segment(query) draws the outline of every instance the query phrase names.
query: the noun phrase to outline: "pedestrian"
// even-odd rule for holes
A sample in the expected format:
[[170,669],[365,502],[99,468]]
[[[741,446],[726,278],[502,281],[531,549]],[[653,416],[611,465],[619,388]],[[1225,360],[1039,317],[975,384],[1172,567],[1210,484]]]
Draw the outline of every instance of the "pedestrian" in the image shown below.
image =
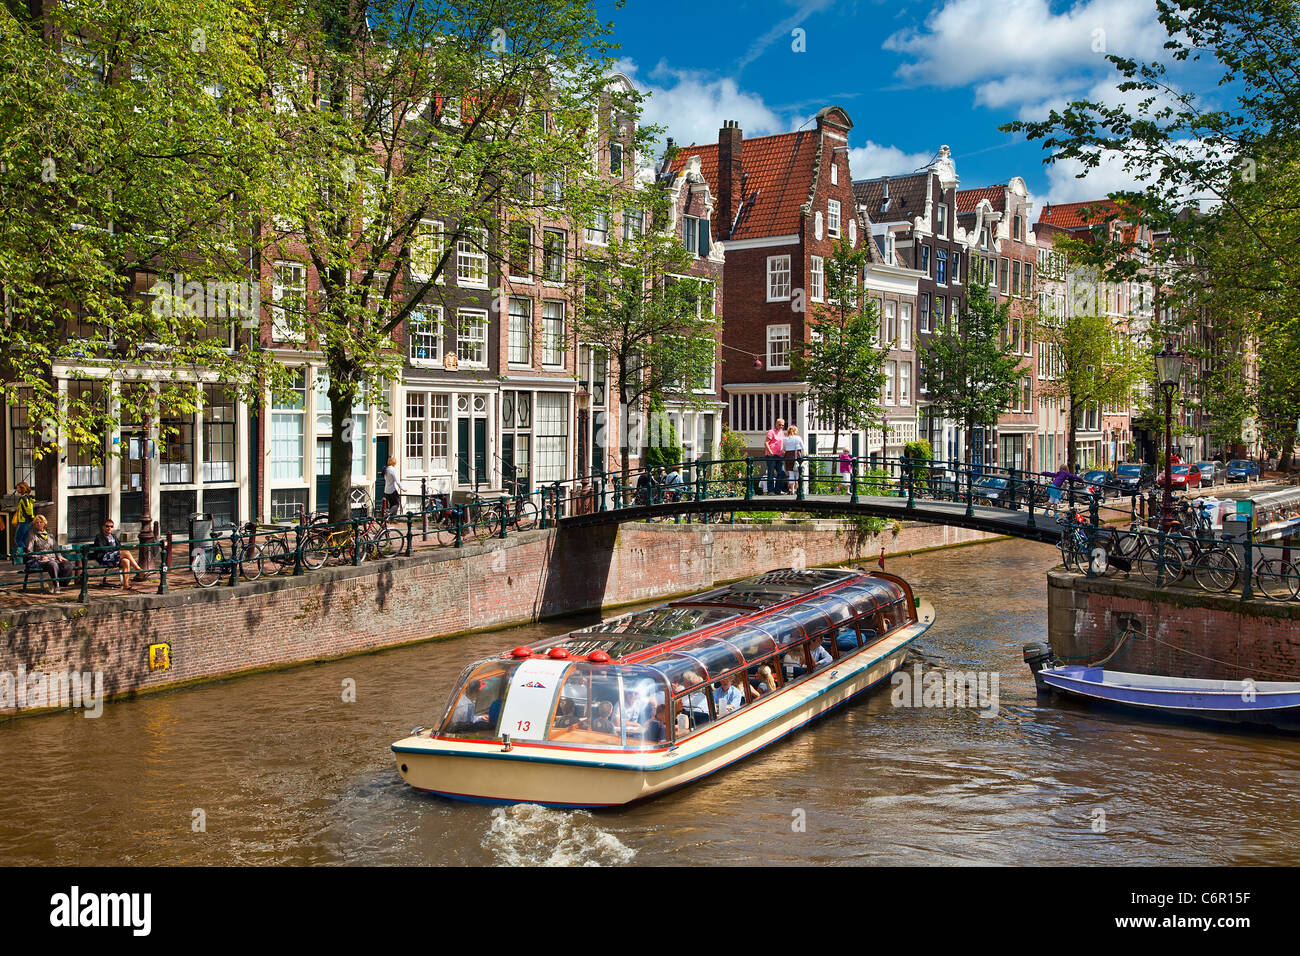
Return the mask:
[[[783,440],[783,451],[786,472],[790,483],[797,483],[800,478],[799,471],[800,467],[799,460],[805,450],[803,440],[800,436],[798,426],[790,425]],[[788,487],[783,493],[794,493]]]
[[839,456],[839,469],[843,484],[847,487],[851,485],[851,478],[853,463],[852,456],[848,450],[842,450]]
[[764,494],[785,494],[786,487],[783,468],[785,423],[783,418],[778,418],[773,428],[767,432],[765,437],[766,467]]
[[384,471],[384,514],[395,513],[400,509],[400,496],[405,492],[400,482],[396,466],[398,460],[391,455],[387,461],[387,465]]
[[35,497],[32,487],[25,481],[19,481],[15,489],[15,493],[18,497],[18,504],[15,514],[15,556],[20,555],[26,548],[35,512]]
[[1066,481],[1072,480],[1082,483],[1083,479],[1063,466],[1055,473],[1044,472],[1038,473],[1042,476],[1051,478],[1052,482],[1048,489],[1049,510],[1053,512],[1058,511],[1063,494],[1063,487]]
[[114,533],[114,521],[106,520],[101,527],[101,531],[96,537],[93,544],[92,556],[103,568],[117,568],[121,575],[121,587],[125,590],[131,591],[135,590],[127,578],[127,573],[141,573],[141,567],[132,554],[122,549],[120,540]]
[[59,546],[48,530],[48,521],[44,515],[37,515],[33,518],[31,532],[28,542],[26,569],[30,571],[49,573],[54,594],[60,591],[60,579],[71,580],[73,571],[71,562],[59,556]]

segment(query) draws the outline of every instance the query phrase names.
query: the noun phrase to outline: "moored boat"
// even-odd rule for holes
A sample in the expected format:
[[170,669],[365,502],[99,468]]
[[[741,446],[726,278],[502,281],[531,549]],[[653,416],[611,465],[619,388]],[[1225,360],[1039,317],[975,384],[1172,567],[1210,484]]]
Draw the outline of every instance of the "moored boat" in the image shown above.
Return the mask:
[[615,807],[691,783],[760,750],[888,678],[902,665],[907,647],[931,626],[934,609],[915,599],[907,582],[891,574],[846,569],[780,570],[564,634],[469,665],[461,675],[437,728],[416,730],[392,746],[402,778],[418,789],[457,799],[497,803],[527,802],[560,807]]
[[1167,717],[1226,724],[1251,725],[1293,731],[1300,730],[1300,682],[1280,682],[1186,678],[1130,673],[1083,665],[1060,665],[1034,668],[1035,678],[1041,691],[1054,691],[1093,703]]

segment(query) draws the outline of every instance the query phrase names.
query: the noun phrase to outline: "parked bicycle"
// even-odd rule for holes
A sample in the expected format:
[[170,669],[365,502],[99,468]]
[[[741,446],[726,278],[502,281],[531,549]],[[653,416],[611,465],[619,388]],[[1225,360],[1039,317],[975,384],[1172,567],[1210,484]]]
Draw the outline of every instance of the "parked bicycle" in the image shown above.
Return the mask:
[[303,533],[300,546],[303,566],[311,570],[320,569],[328,561],[360,564],[370,552],[369,542],[358,535],[352,525],[335,528],[327,525],[317,524],[308,527]]
[[191,552],[190,566],[198,586],[208,588],[231,576],[232,566],[237,564],[239,572],[245,580],[252,581],[263,575],[272,576],[293,565],[292,553],[284,539],[283,533],[273,533],[259,542],[256,523],[249,522],[240,529],[232,529],[228,540],[216,536]]

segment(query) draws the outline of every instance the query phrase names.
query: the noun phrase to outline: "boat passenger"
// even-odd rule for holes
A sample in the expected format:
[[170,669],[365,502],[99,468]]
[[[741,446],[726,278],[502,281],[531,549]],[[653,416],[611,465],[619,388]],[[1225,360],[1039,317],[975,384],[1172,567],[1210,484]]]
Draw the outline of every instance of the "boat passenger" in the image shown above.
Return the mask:
[[770,693],[778,687],[772,666],[765,663],[758,668],[754,679],[750,681],[749,689],[752,698],[756,699],[762,695]]
[[458,729],[470,729],[477,725],[485,725],[489,722],[487,715],[477,715],[477,700],[484,686],[482,682],[472,682],[466,688],[457,706],[453,716],[453,728]]
[[[683,700],[684,707],[691,711],[691,720],[696,725],[707,722],[711,719],[705,694],[698,690],[687,695]],[[679,693],[686,688],[702,683],[702,679],[696,672],[688,671],[682,675],[682,683],[675,686],[675,692]]]
[[810,643],[810,648],[812,655],[814,670],[828,664],[832,663],[832,658],[822,641],[814,641]]
[[719,679],[718,686],[714,688],[714,699],[716,710],[720,717],[737,710],[745,704],[745,698],[740,689],[733,685],[733,678],[726,676]]
[[667,739],[667,719],[666,705],[660,703],[656,708],[652,718],[644,725],[642,735],[645,742],[658,743]]
[[618,733],[613,718],[613,704],[607,700],[597,702],[596,709],[596,715],[592,722],[591,729],[595,732],[613,735]]

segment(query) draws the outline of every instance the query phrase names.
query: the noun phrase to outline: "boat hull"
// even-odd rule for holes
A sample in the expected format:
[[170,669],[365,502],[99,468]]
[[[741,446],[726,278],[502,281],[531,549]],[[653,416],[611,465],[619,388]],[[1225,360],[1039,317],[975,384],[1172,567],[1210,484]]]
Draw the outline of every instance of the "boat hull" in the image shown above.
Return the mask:
[[500,741],[467,741],[415,736],[397,742],[392,746],[403,779],[417,789],[455,799],[501,804],[528,803],[567,808],[618,807],[696,782],[768,746],[881,683],[902,666],[908,646],[929,628],[933,613],[926,618],[831,665],[806,680],[758,700],[670,748],[652,751],[596,751],[542,744],[515,743],[507,752]]
[[1221,681],[1134,674],[1070,665],[1038,670],[1035,675],[1041,689],[1060,693],[1098,705],[1167,718],[1228,725],[1269,728],[1291,732],[1300,731],[1300,683]]

